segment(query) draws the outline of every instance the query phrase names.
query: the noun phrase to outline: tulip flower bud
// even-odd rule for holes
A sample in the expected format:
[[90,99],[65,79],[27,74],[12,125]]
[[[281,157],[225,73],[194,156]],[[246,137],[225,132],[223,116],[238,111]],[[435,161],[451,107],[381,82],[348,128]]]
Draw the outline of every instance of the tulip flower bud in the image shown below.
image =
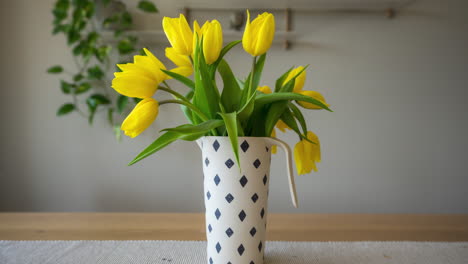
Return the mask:
[[139,102],[132,111],[123,122],[121,126],[121,130],[123,130],[126,135],[132,138],[136,137],[145,130],[153,123],[157,116],[159,111],[159,105],[157,101],[151,98],[146,98]]
[[[211,64],[215,62],[219,57],[222,47],[223,43],[222,28],[220,23],[216,20],[206,21],[204,25],[200,29],[200,27],[197,21],[194,21],[194,27],[193,48],[195,51],[197,38],[200,43],[203,38],[203,47],[202,47],[204,55],[205,60],[207,64]],[[195,36],[196,33],[198,37]]]
[[271,45],[274,37],[275,29],[275,25],[274,16],[270,13],[265,12],[252,21],[252,24],[250,21],[250,14],[247,9],[247,18],[245,30],[243,36],[242,43],[245,51],[253,56],[258,56],[263,54],[267,52]]
[[294,152],[294,157],[296,165],[297,170],[299,175],[310,173],[312,170],[317,171],[316,163],[321,161],[320,144],[318,137],[312,132],[308,130],[307,135],[308,139],[315,143],[315,144],[309,142],[305,140],[300,141],[295,145]]

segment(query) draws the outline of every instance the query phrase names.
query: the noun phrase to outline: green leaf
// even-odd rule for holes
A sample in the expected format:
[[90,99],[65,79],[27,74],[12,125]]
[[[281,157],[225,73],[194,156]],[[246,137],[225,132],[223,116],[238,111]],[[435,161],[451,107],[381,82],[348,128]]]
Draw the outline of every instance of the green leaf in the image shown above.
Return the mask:
[[120,19],[120,23],[124,28],[128,28],[132,25],[133,21],[131,14],[127,11],[123,12]]
[[232,149],[234,153],[237,163],[240,169],[239,151],[238,148],[238,133],[237,120],[237,116],[235,112],[232,113],[218,113],[223,119],[225,124],[226,130],[231,143]]
[[76,94],[81,94],[86,92],[90,90],[91,88],[91,84],[86,82],[81,84],[76,88],[77,89],[73,92]]
[[64,94],[68,94],[70,93],[72,88],[73,88],[72,84],[68,83],[68,82],[61,80],[61,89]]
[[126,107],[128,103],[128,97],[123,95],[119,95],[118,99],[117,100],[117,110],[119,114],[122,114]]
[[226,61],[222,60],[218,66],[218,70],[222,78],[224,85],[221,96],[221,102],[224,107],[225,111],[229,112],[233,112],[237,110],[239,106],[241,97],[241,90],[231,69]]
[[[184,114],[188,120],[189,121],[193,124],[194,124],[193,117],[192,109],[191,111],[187,106],[183,105],[182,105],[180,106]],[[191,90],[185,96],[189,101],[193,98],[194,92],[195,91]]]
[[162,71],[169,76],[182,83],[188,87],[193,90],[195,89],[195,83],[191,80],[188,78],[177,73],[166,70],[161,69],[161,71]]
[[271,103],[281,101],[289,101],[293,100],[298,101],[304,101],[318,106],[331,112],[333,112],[333,111],[320,101],[311,97],[300,94],[288,92],[278,92],[280,93],[262,94],[258,94],[255,102],[256,106],[260,106]]
[[302,113],[297,106],[296,107],[293,103],[289,103],[288,105],[290,109],[291,109],[294,116],[297,119],[301,126],[304,135],[307,135],[307,130],[308,132],[307,125],[307,124],[304,117]]
[[88,78],[92,80],[100,80],[104,77],[104,73],[101,68],[97,65],[94,66],[89,68],[88,69]]
[[75,30],[77,29],[70,29],[67,35],[67,39],[68,45],[70,45],[80,40],[81,36],[78,31]]
[[167,131],[185,134],[203,133],[207,133],[211,130],[221,126],[225,124],[224,123],[223,120],[208,120],[208,121],[201,123],[197,125],[187,124],[174,128],[169,128],[161,130],[163,131]]
[[143,11],[146,12],[153,13],[157,13],[158,11],[158,10],[154,4],[151,1],[143,0],[138,3],[138,8]]
[[61,116],[69,113],[75,110],[75,105],[71,103],[67,103],[63,105],[62,105],[58,110],[56,114],[57,116]]
[[81,81],[84,77],[82,74],[76,74],[73,78],[74,82],[78,82]]
[[101,94],[94,94],[89,97],[89,98],[93,98],[91,99],[95,100],[96,104],[110,104],[111,101],[105,96]]
[[174,132],[166,132],[157,139],[139,154],[128,164],[129,166],[134,164],[139,161],[155,153],[173,142],[179,139],[187,140],[192,141],[197,139],[203,136],[203,134],[202,133],[198,134],[185,134]]
[[303,134],[299,129],[299,128],[292,112],[288,109],[286,109],[281,116],[281,120],[293,130],[299,137],[300,138],[305,140],[313,144],[317,144],[316,143],[307,138],[307,132]]
[[127,54],[133,52],[135,49],[133,44],[127,39],[123,39],[118,43],[117,47],[120,54]]
[[264,128],[264,132],[263,136],[266,136],[271,135],[273,129],[276,124],[280,118],[281,116],[287,108],[287,101],[277,101],[279,102],[272,103],[268,111],[267,115],[265,119]]
[[280,90],[283,85],[284,80],[286,79],[289,74],[293,69],[295,67],[291,67],[291,68],[278,78],[275,84],[275,92],[279,92]]
[[306,65],[303,69],[294,75],[292,79],[290,80],[283,86],[279,89],[279,92],[293,92],[294,87],[296,78],[301,74],[307,69],[309,65]]
[[63,71],[63,67],[59,65],[54,65],[56,66],[53,66],[49,68],[48,68],[47,72],[51,74],[53,74],[62,73]]
[[97,59],[101,62],[104,62],[106,58],[107,57],[108,57],[112,49],[112,46],[108,45],[103,45],[96,49],[95,50],[95,55]]
[[253,85],[252,90],[255,92],[259,84],[263,69],[266,58],[266,53],[262,55],[261,55],[258,60],[255,66],[255,70],[252,85]]
[[249,99],[243,107],[239,110],[238,115],[240,122],[244,122],[249,119],[253,112],[255,107],[255,103],[256,93],[254,93]]

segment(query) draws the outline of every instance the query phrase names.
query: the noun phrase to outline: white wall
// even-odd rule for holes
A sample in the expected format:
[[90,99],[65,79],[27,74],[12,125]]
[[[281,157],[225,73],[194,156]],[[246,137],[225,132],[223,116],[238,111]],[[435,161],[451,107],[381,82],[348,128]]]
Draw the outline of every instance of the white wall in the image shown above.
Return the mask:
[[[296,16],[295,28],[306,44],[296,44],[291,51],[283,51],[280,45],[273,47],[269,55],[263,83],[272,85],[275,77],[292,65],[310,64],[307,87],[322,92],[336,112],[307,112],[310,128],[319,135],[323,148],[323,160],[317,173],[297,178],[300,206],[296,211],[290,203],[282,152],[273,158],[270,203],[272,212],[441,213],[468,213],[467,178],[468,118],[468,5],[466,1],[420,0],[397,15],[396,19],[388,20],[381,16],[341,15],[308,15],[302,12]],[[0,211],[140,211],[199,212],[203,210],[201,157],[194,143],[178,142],[135,166],[127,167],[126,163],[153,141],[159,129],[184,122],[177,107],[162,107],[159,118],[151,130],[133,140],[126,138],[120,144],[115,141],[105,122],[96,122],[96,126],[88,127],[85,120],[76,115],[63,118],[55,118],[56,108],[69,98],[60,93],[57,77],[45,74],[46,67],[58,63],[72,67],[72,61],[63,37],[51,37],[51,10],[54,0],[22,1],[2,1],[0,15],[1,37],[1,74],[2,86],[0,145]],[[245,74],[250,58],[240,48],[228,56],[237,74]],[[177,10],[166,1],[159,1],[160,13],[173,16]],[[153,19],[138,19],[146,27],[151,26],[153,20],[159,25],[162,14]],[[279,136],[294,145],[295,136]]]

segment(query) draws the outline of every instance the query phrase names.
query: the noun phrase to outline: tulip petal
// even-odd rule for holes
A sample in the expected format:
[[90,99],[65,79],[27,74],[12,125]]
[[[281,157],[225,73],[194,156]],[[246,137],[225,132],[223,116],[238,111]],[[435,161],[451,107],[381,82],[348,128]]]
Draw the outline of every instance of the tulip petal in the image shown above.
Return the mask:
[[[328,107],[331,105],[327,104],[323,95],[316,91],[300,91],[299,93],[303,95],[311,97],[321,102]],[[314,104],[302,101],[298,101],[297,103],[303,107],[309,109],[323,109],[323,108]]]
[[112,87],[119,93],[126,96],[138,98],[148,98],[152,96],[156,91],[158,86],[153,80],[139,74],[122,72],[115,73],[115,77],[112,81]]

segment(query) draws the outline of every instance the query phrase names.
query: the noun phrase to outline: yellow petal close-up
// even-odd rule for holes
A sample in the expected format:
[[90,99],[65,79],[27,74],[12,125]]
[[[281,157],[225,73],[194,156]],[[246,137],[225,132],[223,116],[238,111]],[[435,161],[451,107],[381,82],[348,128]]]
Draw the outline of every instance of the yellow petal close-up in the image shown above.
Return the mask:
[[259,91],[265,94],[269,94],[273,92],[272,91],[270,87],[268,86],[260,86],[256,89]]
[[130,73],[124,72],[114,72],[115,77],[112,81],[112,88],[116,90],[119,93],[126,96],[138,98],[148,98],[153,96],[157,89],[159,85],[155,81],[140,74],[131,72]]
[[321,160],[320,142],[317,136],[312,132],[308,130],[307,137],[308,139],[315,143],[315,144],[309,142],[303,139],[296,144],[294,150],[294,157],[296,165],[297,170],[299,175],[310,173],[312,170],[317,171],[316,163],[320,162]]
[[250,23],[250,14],[247,9],[247,18],[246,25],[243,36],[242,41],[243,47],[245,51],[253,56],[258,56],[263,54],[267,52],[271,46],[274,37],[275,29],[275,23],[274,16],[270,13],[264,12],[263,14],[259,15]]
[[[323,95],[316,91],[308,91],[304,90],[299,92],[299,94],[300,94],[311,97],[319,101],[325,105],[325,106],[329,107],[330,105],[326,103],[325,99],[323,96]],[[323,108],[314,104],[303,101],[298,101],[297,103],[303,107],[309,109],[323,109]]]
[[133,138],[139,135],[145,130],[153,123],[157,116],[159,111],[159,105],[157,101],[151,98],[146,98],[139,102],[132,111],[123,122],[121,128],[127,136]]
[[303,66],[300,66],[296,68],[292,70],[291,70],[286,79],[284,80],[283,85],[284,85],[292,79],[300,72],[302,71],[302,73],[296,77],[294,86],[293,91],[294,92],[298,93],[303,89],[306,78],[306,71],[305,71]]
[[190,28],[184,15],[180,14],[179,18],[175,18],[163,17],[163,29],[165,33],[168,40],[174,49],[180,54],[188,56],[192,54],[193,46],[193,34]]
[[[191,75],[193,72],[193,67],[191,62],[188,56],[177,53],[174,48],[170,47],[169,47],[165,49],[165,53],[166,57],[172,61],[177,67],[169,70],[173,72],[174,72],[186,77]],[[171,79],[171,77],[167,76],[168,79]]]
[[288,130],[291,130],[291,128],[285,123],[280,119],[276,124],[276,128],[277,128],[284,133]]

